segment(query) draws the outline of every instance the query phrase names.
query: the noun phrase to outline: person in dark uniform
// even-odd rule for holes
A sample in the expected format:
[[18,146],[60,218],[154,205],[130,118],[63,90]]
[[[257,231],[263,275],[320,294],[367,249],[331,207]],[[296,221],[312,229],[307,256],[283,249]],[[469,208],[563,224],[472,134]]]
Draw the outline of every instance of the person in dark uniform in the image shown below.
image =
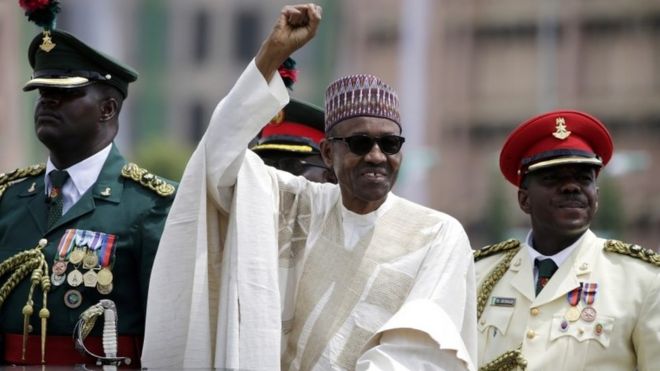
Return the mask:
[[311,104],[292,99],[262,130],[255,145],[250,148],[261,157],[267,165],[283,170],[298,176],[303,176],[311,181],[336,183],[336,178],[332,170],[327,167],[321,158],[320,147],[320,142],[324,137],[324,113],[322,109]]
[[[135,362],[130,366],[139,366],[150,271],[167,215],[175,193],[176,183],[159,178],[125,159],[113,141],[118,132],[120,111],[127,96],[129,84],[137,79],[137,73],[84,43],[69,33],[59,30],[48,30],[36,36],[29,45],[28,58],[34,72],[23,90],[38,90],[39,96],[35,107],[34,120],[36,136],[50,152],[47,162],[0,175],[0,334],[3,342],[0,348],[0,364],[27,364],[70,365],[93,362],[92,358],[76,351],[72,334],[82,312],[105,299],[112,300],[117,318],[118,346],[117,355],[131,358]],[[90,351],[103,356],[101,326],[96,325],[82,344]],[[91,321],[82,321],[84,338]]]

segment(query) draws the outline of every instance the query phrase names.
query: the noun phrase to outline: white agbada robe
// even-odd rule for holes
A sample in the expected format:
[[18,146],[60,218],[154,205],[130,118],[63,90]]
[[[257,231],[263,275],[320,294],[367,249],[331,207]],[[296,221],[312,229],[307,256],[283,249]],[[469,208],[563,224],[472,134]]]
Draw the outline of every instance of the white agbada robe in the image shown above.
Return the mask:
[[476,304],[472,252],[462,226],[448,215],[408,202],[390,193],[385,204],[372,214],[351,217],[365,221],[353,229],[343,223],[348,211],[342,207],[339,189],[336,185],[314,183],[268,167],[244,145],[288,102],[288,94],[279,76],[266,83],[253,61],[215,110],[206,133],[187,166],[162,236],[151,277],[142,363],[147,368],[235,368],[265,370],[331,369],[390,370],[405,368],[439,370],[472,369],[476,355]]

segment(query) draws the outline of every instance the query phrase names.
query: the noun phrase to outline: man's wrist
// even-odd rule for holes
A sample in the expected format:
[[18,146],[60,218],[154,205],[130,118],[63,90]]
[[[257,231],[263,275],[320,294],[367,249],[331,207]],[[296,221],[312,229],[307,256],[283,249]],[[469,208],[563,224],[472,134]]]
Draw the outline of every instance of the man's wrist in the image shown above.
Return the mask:
[[270,81],[273,77],[282,63],[286,60],[290,54],[281,43],[279,44],[270,40],[265,40],[255,57],[255,64],[258,69],[266,80],[266,81]]

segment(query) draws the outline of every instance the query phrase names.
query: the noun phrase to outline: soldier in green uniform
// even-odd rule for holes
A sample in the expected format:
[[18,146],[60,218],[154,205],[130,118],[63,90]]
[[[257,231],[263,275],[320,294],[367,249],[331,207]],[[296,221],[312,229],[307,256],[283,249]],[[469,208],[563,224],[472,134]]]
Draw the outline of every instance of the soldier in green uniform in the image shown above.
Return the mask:
[[510,240],[489,246],[475,252],[477,285],[478,347],[478,362],[481,370],[510,370],[515,369],[546,370],[657,370],[660,362],[660,255],[639,246],[599,237],[589,229],[598,207],[597,175],[610,159],[613,151],[612,139],[606,127],[596,118],[578,111],[554,111],[531,118],[514,130],[505,143],[500,156],[500,168],[506,179],[518,188],[519,208],[530,217],[531,230],[524,241]]
[[[87,45],[65,31],[50,30],[36,36],[30,44],[28,54],[34,73],[23,90],[38,90],[39,95],[34,114],[36,136],[49,150],[48,162],[0,175],[0,334],[2,338],[0,349],[0,364],[26,364],[69,365],[92,362],[91,358],[76,351],[72,334],[82,312],[102,299],[109,299],[115,303],[118,320],[118,355],[132,358],[136,367],[139,363],[147,294],[151,268],[168,211],[173,200],[176,184],[159,178],[124,159],[113,142],[118,130],[118,117],[130,83],[137,79],[137,73]],[[103,355],[100,326],[96,326],[83,344],[96,354]]]
[[332,170],[327,167],[322,159],[320,151],[320,141],[325,137],[324,128],[324,113],[322,109],[311,104],[292,99],[262,130],[255,145],[251,146],[252,150],[262,158],[266,164],[316,182],[327,182],[336,183],[336,178]]

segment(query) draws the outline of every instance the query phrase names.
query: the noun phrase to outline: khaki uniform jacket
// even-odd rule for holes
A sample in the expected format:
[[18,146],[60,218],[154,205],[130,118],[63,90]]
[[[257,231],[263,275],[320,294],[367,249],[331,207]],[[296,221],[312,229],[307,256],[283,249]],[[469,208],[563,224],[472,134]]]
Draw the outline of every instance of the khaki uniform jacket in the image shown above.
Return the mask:
[[[478,363],[480,368],[505,352],[519,347],[529,370],[633,370],[636,366],[639,371],[660,369],[660,267],[655,264],[625,255],[604,250],[605,240],[587,231],[581,243],[555,273],[536,298],[532,262],[524,243],[513,258],[509,268],[495,285],[478,322]],[[566,321],[562,329],[565,313],[570,307],[566,295],[582,283],[598,283],[597,293],[592,306],[597,312],[595,320],[589,322],[581,318],[574,322]],[[482,284],[505,254],[499,253],[480,260],[476,263],[477,284],[481,294]],[[582,298],[577,306],[580,310],[586,306]]]

